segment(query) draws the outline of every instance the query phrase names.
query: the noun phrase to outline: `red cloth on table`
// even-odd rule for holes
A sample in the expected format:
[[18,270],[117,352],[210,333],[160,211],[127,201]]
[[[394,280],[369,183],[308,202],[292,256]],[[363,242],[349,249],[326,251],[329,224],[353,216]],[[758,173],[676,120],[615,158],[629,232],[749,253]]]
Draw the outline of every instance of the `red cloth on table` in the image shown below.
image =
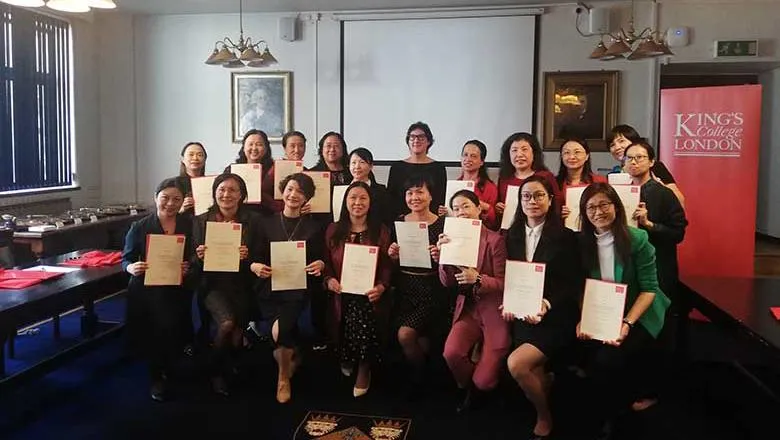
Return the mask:
[[115,265],[121,263],[121,252],[118,251],[114,252],[90,251],[77,258],[66,261],[60,264],[67,266],[86,267],[98,267]]
[[22,289],[42,282],[49,279],[56,278],[63,275],[63,273],[34,270],[28,271],[12,269],[8,270],[4,270],[0,269],[0,289]]

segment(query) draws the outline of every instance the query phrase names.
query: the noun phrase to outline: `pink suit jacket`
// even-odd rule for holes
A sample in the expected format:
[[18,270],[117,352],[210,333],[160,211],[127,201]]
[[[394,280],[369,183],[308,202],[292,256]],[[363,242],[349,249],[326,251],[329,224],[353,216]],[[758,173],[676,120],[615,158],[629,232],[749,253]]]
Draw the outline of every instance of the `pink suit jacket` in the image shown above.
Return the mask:
[[[484,337],[490,339],[495,347],[510,347],[509,324],[502,319],[499,307],[503,301],[504,282],[506,259],[507,257],[505,239],[500,233],[490,230],[483,226],[481,232],[477,268],[478,272],[482,275],[482,282],[475,295],[477,311],[482,321]],[[451,287],[459,285],[453,276],[460,271],[457,267],[447,265],[440,265],[439,270],[440,280],[444,286]],[[463,312],[466,297],[460,294],[457,299],[453,320],[453,324],[457,321]]]

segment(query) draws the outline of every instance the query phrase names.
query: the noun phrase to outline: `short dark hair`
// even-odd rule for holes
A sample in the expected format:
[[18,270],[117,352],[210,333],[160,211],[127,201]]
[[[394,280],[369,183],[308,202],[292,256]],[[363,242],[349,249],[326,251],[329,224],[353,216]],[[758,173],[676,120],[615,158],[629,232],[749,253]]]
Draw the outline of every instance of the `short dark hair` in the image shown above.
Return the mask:
[[474,192],[470,190],[463,189],[456,192],[453,195],[447,203],[452,210],[453,206],[453,202],[455,198],[460,197],[464,197],[468,199],[472,202],[477,206],[480,206],[480,200]]
[[289,138],[296,136],[301,137],[303,140],[304,144],[308,141],[302,132],[293,130],[295,131],[290,131],[284,134],[281,141],[283,147],[286,147]]
[[[199,146],[202,150],[204,154],[204,164],[203,168],[199,172],[198,176],[202,176],[205,175],[205,162],[207,158],[207,153],[205,148],[201,142],[192,141],[186,143],[182,149],[180,155],[183,158],[186,151],[188,147],[194,145]],[[179,176],[187,176],[186,169],[184,164],[180,162],[180,167]]]
[[616,137],[622,136],[629,140],[633,142],[642,138],[634,127],[626,124],[620,124],[613,127],[607,137],[606,142],[608,148],[611,145]]
[[249,129],[244,135],[242,139],[241,145],[238,151],[238,155],[235,161],[238,164],[245,164],[248,160],[244,151],[244,146],[248,138],[253,135],[258,135],[262,138],[265,148],[265,152],[260,161],[263,173],[267,173],[273,165],[273,161],[270,143],[267,135],[264,131],[257,129]]
[[433,187],[435,186],[430,178],[424,174],[420,173],[414,173],[405,179],[402,187],[405,195],[405,192],[412,188],[419,188],[426,187],[431,194],[433,194]]
[[170,177],[172,178],[167,178],[160,182],[156,188],[155,193],[155,197],[161,192],[166,189],[170,188],[174,188],[180,191],[184,197],[185,193],[185,189],[180,177]]
[[656,158],[656,154],[654,149],[647,141],[643,140],[638,140],[631,143],[625,150],[624,154],[626,154],[630,148],[637,146],[644,148],[646,150],[649,160],[654,161]]
[[525,141],[531,146],[533,155],[531,169],[535,171],[548,170],[544,163],[544,158],[540,143],[536,136],[526,132],[517,132],[506,138],[501,147],[500,164],[499,174],[501,178],[507,178],[512,176],[515,172],[514,166],[511,162],[510,155],[510,150],[513,143],[520,141]]
[[410,125],[408,129],[406,134],[405,141],[408,146],[410,136],[412,131],[418,129],[423,131],[429,143],[428,150],[433,146],[434,142],[434,138],[431,130],[428,124],[421,121],[419,121]]
[[287,185],[291,181],[295,181],[298,185],[303,193],[307,201],[312,199],[315,194],[315,186],[313,180],[309,175],[302,173],[294,173],[284,178],[279,184],[279,190],[283,193]]

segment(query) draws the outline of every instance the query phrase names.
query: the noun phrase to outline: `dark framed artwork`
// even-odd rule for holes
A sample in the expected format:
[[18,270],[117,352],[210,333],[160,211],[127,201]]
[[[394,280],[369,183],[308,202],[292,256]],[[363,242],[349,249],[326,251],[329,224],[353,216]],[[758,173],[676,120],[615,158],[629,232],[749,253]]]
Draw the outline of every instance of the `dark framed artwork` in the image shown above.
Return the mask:
[[605,140],[609,131],[617,123],[619,95],[619,71],[581,71],[577,72],[544,72],[544,129],[542,142],[545,150],[558,150],[564,137],[575,136],[586,139],[592,151],[609,151]]
[[233,142],[240,143],[245,132],[251,129],[263,130],[268,136],[271,142],[280,142],[283,135],[292,129],[292,72],[263,72],[231,73],[231,121]]

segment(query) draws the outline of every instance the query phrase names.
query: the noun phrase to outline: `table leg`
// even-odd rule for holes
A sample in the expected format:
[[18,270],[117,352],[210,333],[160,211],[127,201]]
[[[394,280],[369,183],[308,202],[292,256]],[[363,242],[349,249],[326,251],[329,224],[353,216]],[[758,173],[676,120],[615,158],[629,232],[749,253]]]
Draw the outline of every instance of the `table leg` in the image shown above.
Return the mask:
[[98,317],[94,309],[94,302],[91,298],[85,300],[84,305],[83,313],[81,317],[81,333],[83,337],[92,337],[96,334],[98,321]]
[[5,364],[5,343],[8,336],[6,332],[0,329],[0,377],[4,377],[6,375]]
[[8,358],[10,359],[14,359],[15,357],[15,335],[13,334],[8,337],[7,342],[8,340]]
[[60,339],[61,335],[60,316],[61,315],[57,314],[52,317],[53,330],[53,335],[55,339]]

